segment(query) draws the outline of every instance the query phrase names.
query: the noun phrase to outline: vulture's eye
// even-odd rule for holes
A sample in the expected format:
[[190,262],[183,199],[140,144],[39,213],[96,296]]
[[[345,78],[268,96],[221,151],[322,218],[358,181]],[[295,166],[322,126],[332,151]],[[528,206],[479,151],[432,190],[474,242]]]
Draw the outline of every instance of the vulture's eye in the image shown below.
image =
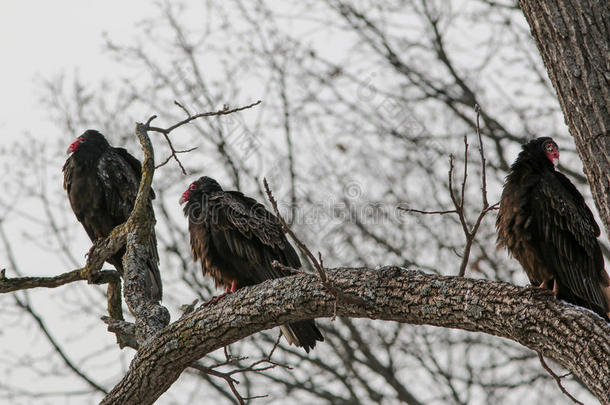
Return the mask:
[[85,142],[85,138],[84,137],[80,137],[77,139],[79,143],[83,143]]
[[189,186],[189,190],[195,190],[197,189],[197,185],[196,184],[192,184]]
[[551,143],[546,143],[544,147],[547,152],[552,152],[554,149],[554,145]]

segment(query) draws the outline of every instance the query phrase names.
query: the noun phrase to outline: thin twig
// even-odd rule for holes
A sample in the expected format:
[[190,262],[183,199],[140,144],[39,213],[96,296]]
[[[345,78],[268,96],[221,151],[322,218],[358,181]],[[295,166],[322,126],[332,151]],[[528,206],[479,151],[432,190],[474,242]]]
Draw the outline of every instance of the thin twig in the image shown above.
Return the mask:
[[483,206],[485,210],[489,205],[487,197],[486,169],[486,160],[484,152],[484,147],[480,130],[480,119],[481,109],[479,105],[475,103],[476,121],[476,131],[479,143],[479,150],[481,159],[481,163],[482,169],[481,168],[482,184],[482,194]]
[[461,191],[460,207],[463,209],[464,208],[465,192],[467,179],[468,169],[468,152],[469,146],[467,136],[464,136],[464,171],[462,184]]
[[323,283],[327,283],[327,278],[326,274],[324,270],[318,261],[308,248],[298,239],[294,233],[288,226],[286,222],[280,213],[275,199],[272,194],[267,181],[265,177],[263,180],[264,187],[267,194],[269,200],[275,212],[276,216],[279,220],[285,233],[288,233],[300,249],[305,253],[312,263],[314,267],[317,271],[320,278]]
[[176,155],[191,152],[199,148],[195,147],[184,150],[175,150],[168,136],[164,134],[164,136],[166,140],[167,141],[171,151],[171,154],[160,164],[154,167],[157,169],[161,167],[166,165],[172,158],[175,158],[180,167],[182,171],[185,176],[187,174],[185,169],[181,163],[176,157]]
[[455,194],[453,186],[453,173],[455,166],[454,161],[455,159],[453,154],[450,154],[449,159],[448,183],[448,188],[452,202],[453,202],[456,212],[457,214],[460,206],[460,204]]
[[69,368],[93,388],[98,391],[106,395],[108,394],[107,389],[97,383],[77,367],[59,345],[48,329],[44,321],[38,313],[37,314],[27,301],[23,301],[16,295],[13,296],[17,305],[23,309],[31,315],[38,325],[40,329],[47,338],[49,342],[54,348],[57,353],[63,360],[67,367]]
[[253,107],[260,104],[263,101],[259,100],[257,102],[244,106],[232,109],[224,108],[221,110],[210,112],[201,113],[194,115],[192,115],[181,121],[167,128],[163,128],[148,126],[148,130],[161,133],[168,134],[177,128],[190,122],[196,119],[205,117],[226,115],[245,110]]
[[457,213],[457,210],[434,211],[426,211],[420,210],[401,207],[398,207],[398,209],[407,212],[417,213],[425,215],[439,215],[452,214]]
[[306,273],[305,271],[287,266],[283,265],[283,264],[276,260],[273,260],[271,263],[272,267],[276,268],[282,271],[295,274]]
[[176,100],[174,100],[174,104],[181,108],[184,111],[188,117],[191,117],[191,115],[189,111],[188,111],[186,107],[185,107],[180,103]]
[[213,366],[205,366],[197,362],[191,363],[191,367],[203,373],[211,375],[225,380],[239,404],[245,404],[248,400],[265,398],[269,395],[264,395],[245,397],[242,396],[237,389],[237,385],[240,383],[234,376],[237,374],[242,374],[248,372],[263,372],[277,367],[281,367],[289,370],[293,370],[290,366],[276,362],[271,359],[280,342],[281,334],[280,334],[270,352],[265,358],[258,360],[247,366],[224,372],[215,369],[247,359],[247,357],[234,358],[228,352],[225,345],[224,351],[226,360]]
[[479,150],[481,159],[482,171],[481,179],[482,207],[474,224],[470,226],[465,213],[465,192],[467,184],[468,166],[468,152],[469,146],[467,136],[464,137],[464,171],[459,200],[453,188],[454,156],[450,154],[449,161],[448,184],[448,189],[454,208],[453,210],[444,210],[428,211],[398,207],[402,211],[428,215],[435,214],[439,215],[454,214],[458,216],[466,241],[464,247],[458,276],[464,277],[469,260],[470,254],[475,238],[483,219],[488,212],[498,209],[500,203],[496,203],[490,206],[487,197],[486,167],[486,162],[480,128],[480,107],[476,104],[475,109],[477,115],[476,120],[476,131],[479,142]]
[[173,158],[179,166],[183,174],[187,176],[187,172],[177,155],[183,153],[187,153],[196,149],[196,147],[180,151],[175,149],[169,137],[169,135],[173,130],[194,120],[200,118],[214,116],[226,115],[245,110],[253,107],[261,103],[261,99],[256,102],[245,106],[232,109],[230,109],[225,105],[222,110],[211,112],[200,113],[195,115],[191,115],[187,108],[177,101],[173,102],[186,113],[187,118],[167,128],[154,127],[149,124],[157,117],[155,116],[150,117],[145,126],[147,130],[162,133],[170,149],[171,153],[165,161],[156,167],[157,168],[164,166]]
[[[299,240],[299,239],[289,227],[279,211],[277,203],[270,189],[265,177],[263,181],[264,186],[267,196],[282,227],[285,233],[289,235],[297,245],[306,255],[310,260],[313,266],[317,271],[320,280],[325,288],[334,296],[336,301],[343,300],[345,302],[358,305],[366,306],[366,301],[358,297],[348,295],[332,284],[328,279],[324,270],[322,257],[320,252],[318,252],[318,256],[319,260],[315,257],[306,245]],[[334,320],[336,316],[336,302],[335,303],[335,310],[333,316]]]
[[561,377],[562,378],[566,376],[558,376],[547,364],[544,359],[543,355],[538,351],[538,356],[540,360],[542,366],[551,376],[556,382],[562,392],[576,404],[585,405],[579,401],[566,390],[561,381]]

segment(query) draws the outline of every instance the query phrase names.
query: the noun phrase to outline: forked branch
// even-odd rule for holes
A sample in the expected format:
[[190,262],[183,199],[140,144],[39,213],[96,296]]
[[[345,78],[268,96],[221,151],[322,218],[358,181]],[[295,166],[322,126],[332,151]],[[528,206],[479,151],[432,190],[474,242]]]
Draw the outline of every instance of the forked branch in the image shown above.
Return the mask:
[[169,136],[172,131],[196,119],[201,118],[215,116],[227,115],[251,108],[261,103],[261,99],[256,102],[241,107],[230,109],[226,104],[221,110],[196,114],[192,116],[187,108],[177,101],[173,102],[186,113],[187,118],[167,128],[163,128],[150,126],[151,121],[157,117],[152,115],[145,125],[147,130],[161,133],[164,137],[171,151],[170,155],[160,164],[156,168],[166,165],[172,158],[176,161],[184,175],[187,175],[187,171],[179,159],[177,155],[190,152],[198,148],[195,147],[184,150],[176,150]]
[[480,226],[487,213],[494,210],[498,209],[499,202],[489,206],[487,192],[486,167],[486,161],[482,139],[480,131],[480,108],[477,104],[475,107],[476,117],[476,129],[479,145],[479,150],[481,161],[481,193],[482,207],[473,225],[470,225],[465,212],[465,193],[467,185],[468,167],[468,153],[469,145],[466,135],[464,138],[464,172],[459,197],[456,193],[453,186],[453,175],[455,167],[453,154],[449,158],[448,185],[448,190],[454,209],[448,210],[439,210],[429,211],[400,207],[398,208],[407,212],[430,215],[435,215],[456,214],[460,222],[466,241],[462,254],[462,258],[458,275],[462,278],[465,274],[473,244]]
[[279,211],[277,203],[268,185],[266,178],[264,178],[263,181],[264,187],[268,198],[274,210],[276,216],[279,220],[285,233],[289,235],[297,245],[307,256],[316,270],[321,282],[324,286],[335,298],[335,312],[333,318],[334,320],[336,313],[336,303],[340,300],[353,304],[360,305],[367,305],[366,301],[358,297],[346,295],[343,291],[335,286],[328,278],[324,269],[322,256],[320,252],[318,252],[318,258],[316,258],[306,245],[298,238],[290,228],[285,220]]

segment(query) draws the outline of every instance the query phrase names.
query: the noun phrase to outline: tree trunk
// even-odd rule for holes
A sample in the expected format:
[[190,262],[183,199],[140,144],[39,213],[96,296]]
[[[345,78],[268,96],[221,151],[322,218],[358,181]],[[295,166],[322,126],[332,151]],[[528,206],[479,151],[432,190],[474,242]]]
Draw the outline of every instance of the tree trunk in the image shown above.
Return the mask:
[[[337,302],[337,315],[431,325],[486,333],[510,339],[541,353],[563,365],[582,381],[603,404],[610,404],[610,324],[591,312],[562,302],[538,289],[524,288],[501,282],[431,275],[395,267],[377,269],[343,269],[326,270],[330,280],[345,293],[365,300],[366,306]],[[163,332],[139,350],[127,373],[102,402],[104,404],[151,404],[171,386],[189,364],[222,347],[259,331],[297,320],[333,316],[335,299],[315,276],[303,274],[268,281],[255,286],[241,289],[213,305],[202,307],[166,327]]]
[[606,0],[520,0],[519,4],[531,28],[532,33],[557,94],[570,132],[574,139],[599,212],[607,233],[610,236],[610,103],[610,3]]

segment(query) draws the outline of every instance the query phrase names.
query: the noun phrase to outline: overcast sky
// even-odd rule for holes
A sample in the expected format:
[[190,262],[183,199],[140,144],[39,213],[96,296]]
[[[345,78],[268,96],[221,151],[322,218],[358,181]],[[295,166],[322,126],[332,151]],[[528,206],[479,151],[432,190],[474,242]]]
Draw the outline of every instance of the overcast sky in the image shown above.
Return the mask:
[[115,0],[93,2],[76,0],[46,1],[0,1],[0,34],[1,66],[0,85],[2,101],[0,107],[0,131],[3,140],[15,139],[27,131],[34,133],[41,131],[57,131],[47,120],[47,115],[40,105],[40,80],[53,77],[62,72],[78,72],[83,79],[94,80],[100,78],[117,67],[103,50],[103,34],[107,33],[112,38],[131,38],[136,31],[134,25],[144,17],[156,12],[150,1],[134,0],[127,2]]
[[[4,144],[11,142],[28,133],[38,136],[59,136],[59,125],[54,125],[40,102],[41,82],[65,72],[69,74],[77,72],[80,78],[96,82],[112,73],[116,73],[120,68],[103,49],[105,32],[110,38],[130,40],[137,31],[135,24],[143,18],[155,14],[158,10],[150,1],[134,0],[127,2],[115,0],[97,1],[60,0],[55,2],[26,0],[22,1],[0,1],[0,59],[1,63],[0,88],[0,136]],[[10,216],[4,224],[9,235],[20,267],[29,274],[48,275],[69,270],[69,265],[59,263],[49,255],[40,250],[28,254],[23,232],[35,233],[40,231],[33,224],[18,216]],[[14,327],[0,332],[0,341],[8,351],[0,352],[0,357],[9,359],[15,351],[20,352],[26,346],[32,358],[45,355],[49,345],[36,333]],[[39,291],[31,296],[35,308],[41,311],[47,322],[53,325],[52,332],[61,343],[67,340],[66,334],[71,328],[68,320],[59,318],[60,311],[49,307],[51,294],[61,294],[61,290]],[[13,380],[25,385],[33,376],[26,369],[20,371],[14,370]],[[79,234],[77,258],[81,259],[88,243],[84,232]],[[58,402],[35,401],[39,403],[81,403],[82,398],[70,399],[54,399]],[[50,187],[61,187],[61,167],[57,167],[57,180]],[[88,346],[73,346],[70,355],[76,356]],[[2,250],[0,268],[9,266],[8,274],[13,275]],[[54,391],[62,388],[51,381],[43,390]],[[27,200],[24,205],[19,198],[19,209],[26,212],[29,206]],[[108,376],[103,373],[94,377],[103,382]],[[32,215],[37,216],[43,214],[37,205]],[[129,358],[133,353],[120,353],[120,359]],[[9,295],[4,296],[5,302],[13,302]],[[14,318],[5,317],[4,323]],[[0,376],[6,371],[0,367]],[[82,385],[76,380],[74,387]],[[15,175],[9,171],[3,175]]]

